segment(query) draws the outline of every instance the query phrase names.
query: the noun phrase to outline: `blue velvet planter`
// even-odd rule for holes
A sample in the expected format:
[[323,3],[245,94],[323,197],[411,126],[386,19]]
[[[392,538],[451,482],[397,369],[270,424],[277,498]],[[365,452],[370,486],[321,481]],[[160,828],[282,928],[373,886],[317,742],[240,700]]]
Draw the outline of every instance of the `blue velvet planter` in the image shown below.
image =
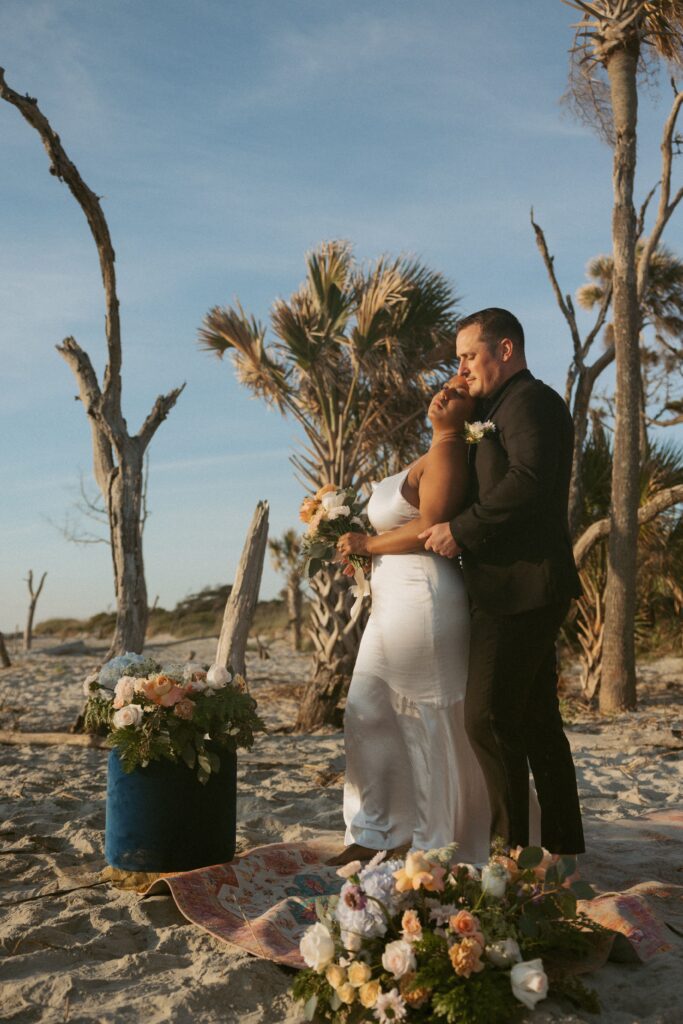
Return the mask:
[[188,870],[232,860],[235,852],[236,820],[236,754],[227,750],[210,746],[220,757],[221,771],[211,774],[206,784],[200,784],[194,772],[184,764],[160,760],[126,774],[122,769],[118,752],[113,749],[109,755],[105,831],[105,859],[112,866],[121,870],[163,872]]

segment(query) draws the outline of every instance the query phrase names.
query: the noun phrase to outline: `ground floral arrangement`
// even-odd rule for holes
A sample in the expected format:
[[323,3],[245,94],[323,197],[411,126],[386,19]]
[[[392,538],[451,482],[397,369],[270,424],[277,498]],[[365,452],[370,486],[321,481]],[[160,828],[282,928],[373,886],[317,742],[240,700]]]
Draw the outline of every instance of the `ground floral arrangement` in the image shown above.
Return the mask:
[[577,910],[577,899],[591,899],[595,894],[586,882],[571,880],[577,868],[574,857],[553,857],[541,848],[529,847],[506,855],[494,846],[490,861],[482,870],[455,861],[457,846],[436,851],[408,853],[405,859],[388,859],[380,852],[363,868],[358,860],[337,871],[345,880],[338,896],[318,900],[318,922],[305,932],[299,950],[308,968],[297,975],[292,988],[293,997],[304,1002],[305,1019],[337,1022],[444,1021],[454,1024],[510,1024],[550,994],[569,998],[575,1005],[598,1013],[597,995],[585,987],[572,968],[609,938],[609,933]]
[[85,711],[85,731],[107,731],[107,739],[119,753],[123,769],[128,772],[160,759],[182,762],[195,771],[200,782],[206,783],[211,773],[220,771],[220,755],[207,747],[207,743],[229,750],[253,745],[254,733],[266,728],[256,712],[256,702],[247,691],[245,679],[216,664],[207,670],[202,665],[194,663],[164,665],[138,654],[126,653],[107,662],[99,671],[88,676],[84,683],[84,692],[88,699]]

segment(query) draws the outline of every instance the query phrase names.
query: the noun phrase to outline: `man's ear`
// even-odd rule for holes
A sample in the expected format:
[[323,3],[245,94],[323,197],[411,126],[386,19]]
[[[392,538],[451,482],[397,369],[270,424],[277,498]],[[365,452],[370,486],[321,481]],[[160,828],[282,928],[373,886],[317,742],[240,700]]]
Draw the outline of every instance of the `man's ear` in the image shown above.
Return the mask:
[[514,353],[514,346],[512,340],[508,338],[505,338],[500,341],[502,356],[502,361],[505,362],[509,361],[512,357]]

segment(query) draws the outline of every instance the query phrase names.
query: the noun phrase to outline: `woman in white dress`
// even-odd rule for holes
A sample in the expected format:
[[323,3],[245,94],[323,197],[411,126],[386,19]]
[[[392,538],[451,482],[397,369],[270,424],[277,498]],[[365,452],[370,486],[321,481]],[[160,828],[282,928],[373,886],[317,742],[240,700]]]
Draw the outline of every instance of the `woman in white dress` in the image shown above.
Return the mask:
[[367,511],[377,536],[348,533],[338,541],[341,555],[364,554],[372,556],[372,610],[363,636],[348,695],[345,716],[346,778],[344,789],[345,849],[329,863],[339,864],[372,856],[377,850],[430,849],[459,842],[458,859],[475,863],[488,857],[490,813],[484,779],[464,730],[463,709],[467,676],[469,636],[469,604],[458,562],[425,551],[418,535],[429,526],[452,519],[465,504],[468,482],[467,447],[463,437],[465,421],[473,418],[474,405],[463,378],[454,378],[432,400],[428,413],[434,435],[428,452],[406,469],[375,484]]

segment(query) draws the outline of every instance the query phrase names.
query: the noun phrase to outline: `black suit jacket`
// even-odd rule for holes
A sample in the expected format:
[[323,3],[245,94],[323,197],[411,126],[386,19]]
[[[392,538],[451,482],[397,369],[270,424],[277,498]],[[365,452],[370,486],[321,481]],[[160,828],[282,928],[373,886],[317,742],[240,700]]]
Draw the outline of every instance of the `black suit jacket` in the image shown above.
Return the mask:
[[509,380],[485,414],[495,425],[495,431],[470,448],[471,504],[450,522],[452,535],[463,549],[462,560],[465,581],[473,604],[493,614],[515,614],[580,595],[581,590],[573,557],[567,519],[567,509],[573,447],[573,424],[568,410],[560,395],[524,369]]

